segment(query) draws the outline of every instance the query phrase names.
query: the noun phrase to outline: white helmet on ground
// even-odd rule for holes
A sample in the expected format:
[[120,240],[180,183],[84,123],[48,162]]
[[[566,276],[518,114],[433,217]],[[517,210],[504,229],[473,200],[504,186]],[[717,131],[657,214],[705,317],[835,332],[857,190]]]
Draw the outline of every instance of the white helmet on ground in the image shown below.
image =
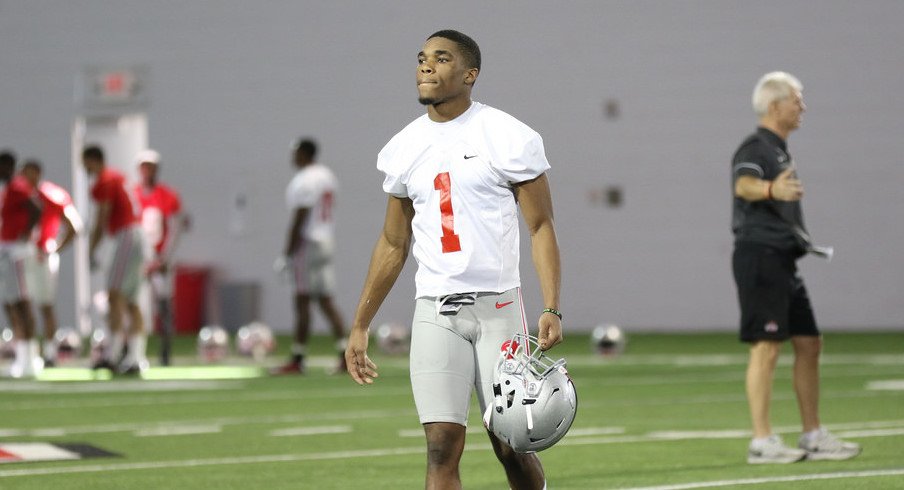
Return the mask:
[[567,372],[565,358],[554,361],[541,352],[537,338],[524,334],[516,334],[512,339],[505,342],[496,368],[493,389],[494,398],[488,405],[484,414],[484,425],[501,440],[520,453],[530,453],[544,450],[555,444],[567,433],[576,415],[577,401],[575,387]]

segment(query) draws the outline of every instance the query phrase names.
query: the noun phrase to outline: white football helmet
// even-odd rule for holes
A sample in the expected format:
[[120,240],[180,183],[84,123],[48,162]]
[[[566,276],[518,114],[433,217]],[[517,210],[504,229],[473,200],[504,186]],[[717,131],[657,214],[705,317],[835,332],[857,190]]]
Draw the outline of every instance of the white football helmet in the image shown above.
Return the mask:
[[565,358],[554,361],[543,353],[536,338],[525,334],[516,334],[512,339],[505,342],[496,368],[493,388],[494,398],[488,405],[484,414],[484,425],[501,440],[520,453],[530,453],[544,450],[555,444],[567,433],[576,415],[577,401],[575,387],[567,372]]

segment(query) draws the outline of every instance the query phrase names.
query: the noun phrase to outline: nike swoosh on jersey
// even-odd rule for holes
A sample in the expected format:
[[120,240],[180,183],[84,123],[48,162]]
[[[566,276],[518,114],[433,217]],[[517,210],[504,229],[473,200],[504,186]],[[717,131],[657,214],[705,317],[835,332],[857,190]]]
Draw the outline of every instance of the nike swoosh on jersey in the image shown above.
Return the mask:
[[495,305],[496,309],[500,309],[513,303],[513,301],[510,301],[502,303],[496,302]]
[[478,156],[479,155],[464,155],[464,158],[465,160],[474,158]]

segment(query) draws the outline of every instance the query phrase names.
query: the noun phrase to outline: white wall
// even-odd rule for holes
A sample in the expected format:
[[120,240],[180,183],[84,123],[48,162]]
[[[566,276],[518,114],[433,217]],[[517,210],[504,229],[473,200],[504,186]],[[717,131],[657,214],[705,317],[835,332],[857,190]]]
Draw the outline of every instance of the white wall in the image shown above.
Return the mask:
[[[730,272],[729,161],[736,146],[756,124],[748,103],[753,84],[766,71],[783,68],[803,80],[808,111],[803,128],[789,141],[808,192],[804,203],[809,229],[819,243],[836,245],[837,257],[830,265],[810,258],[801,262],[820,322],[828,328],[900,327],[904,322],[904,232],[901,227],[904,88],[904,3],[895,1],[756,2],[724,1],[421,2],[289,1],[0,1],[0,145],[45,160],[50,178],[68,184],[69,132],[74,112],[73,81],[84,65],[144,64],[151,71],[150,141],[165,157],[164,179],[181,189],[195,222],[180,251],[183,261],[215,265],[225,279],[261,281],[264,293],[263,320],[285,330],[291,323],[289,295],[270,271],[272,260],[282,247],[288,216],[282,205],[283,188],[290,175],[288,144],[297,135],[314,135],[322,144],[322,159],[334,167],[343,185],[338,207],[340,304],[350,320],[386,203],[374,165],[380,147],[407,122],[423,112],[415,101],[414,59],[426,35],[450,26],[471,34],[481,45],[485,62],[474,97],[509,112],[540,131],[546,142],[564,262],[563,310],[569,326],[583,329],[605,320],[636,328],[682,329],[735,328],[737,309]],[[411,263],[377,319],[408,320],[414,291]],[[250,195],[248,235],[237,239],[228,234],[228,206],[238,190]],[[625,188],[625,205],[617,210],[591,205],[587,193],[611,185]],[[527,248],[523,251],[525,293],[531,313],[541,308]],[[60,315],[72,315],[71,269],[65,269]],[[623,115],[615,122],[602,117],[603,100],[620,100]]]

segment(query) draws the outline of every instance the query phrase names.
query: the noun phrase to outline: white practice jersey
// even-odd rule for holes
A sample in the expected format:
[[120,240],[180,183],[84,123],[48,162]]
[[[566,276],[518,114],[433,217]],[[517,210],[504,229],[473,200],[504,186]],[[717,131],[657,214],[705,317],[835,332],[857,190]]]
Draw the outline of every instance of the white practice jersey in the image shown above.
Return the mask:
[[534,179],[550,169],[539,133],[508,114],[475,101],[467,111],[452,121],[441,123],[431,121],[426,114],[411,123],[391,139],[378,156],[378,169],[385,174],[383,189],[393,196],[411,198],[415,211],[412,225],[414,240],[413,253],[418,263],[416,278],[417,297],[436,296],[465,292],[502,292],[520,286],[518,210],[512,185]]
[[320,163],[312,163],[299,170],[287,186],[286,193],[286,202],[288,210],[293,213],[300,208],[309,208],[309,213],[300,236],[305,240],[321,242],[331,241],[333,237],[334,227],[333,204],[338,185],[336,177],[328,167]]

